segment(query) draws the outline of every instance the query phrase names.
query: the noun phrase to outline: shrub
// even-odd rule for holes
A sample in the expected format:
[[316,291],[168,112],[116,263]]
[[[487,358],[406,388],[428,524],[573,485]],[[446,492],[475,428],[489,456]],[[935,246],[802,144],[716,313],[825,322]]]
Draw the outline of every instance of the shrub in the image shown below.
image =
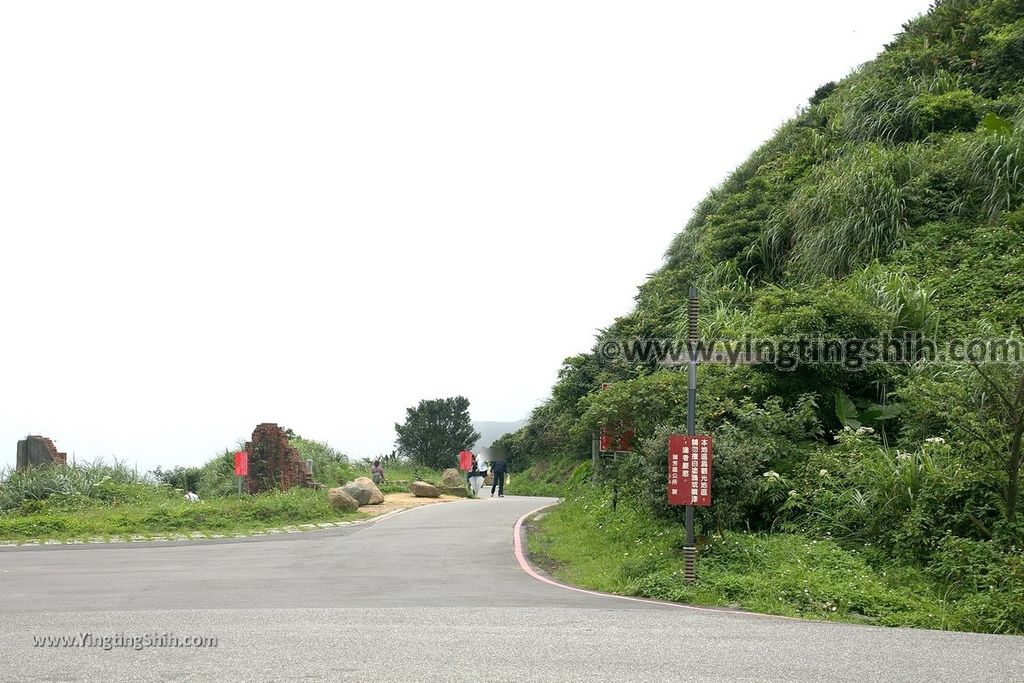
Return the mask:
[[1004,553],[993,541],[976,541],[949,535],[941,540],[927,570],[947,585],[951,597],[957,601],[960,613],[971,630],[999,633],[1024,634],[1024,554],[1018,547]]
[[979,96],[969,89],[958,89],[937,94],[928,92],[917,95],[910,102],[909,113],[913,122],[914,137],[921,138],[931,133],[960,130],[969,131],[976,127],[983,114],[992,105],[989,101]]
[[[816,405],[812,396],[802,396],[792,408],[785,408],[778,397],[770,398],[760,405],[748,402],[730,408],[713,429],[714,443],[712,493],[715,504],[708,510],[702,511],[703,524],[718,530],[738,527],[757,529],[769,527],[774,517],[774,510],[765,505],[759,492],[761,476],[768,467],[785,468],[801,460],[819,429],[815,413]],[[641,491],[646,507],[657,517],[681,520],[682,508],[668,505],[665,492],[667,483],[667,444],[670,433],[685,433],[684,429],[664,427],[640,445],[639,473],[643,480]]]
[[190,467],[178,466],[165,470],[159,466],[150,472],[154,479],[170,488],[182,491],[194,491],[198,485],[201,475],[201,468],[197,467]]

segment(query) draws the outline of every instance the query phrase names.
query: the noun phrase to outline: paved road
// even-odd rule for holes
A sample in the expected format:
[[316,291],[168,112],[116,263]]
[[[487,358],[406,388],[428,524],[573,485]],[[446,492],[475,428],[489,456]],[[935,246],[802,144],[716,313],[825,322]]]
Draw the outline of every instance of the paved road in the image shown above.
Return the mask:
[[[513,524],[522,514],[550,500],[509,497],[430,506],[360,526],[271,537],[216,542],[22,548],[0,551],[0,680],[436,680],[551,681],[658,680],[1023,680],[1024,639],[804,622],[724,612],[700,611],[584,594],[541,583],[522,572],[513,555]],[[140,636],[166,632],[217,637],[217,648],[34,648],[32,636],[81,634]]]

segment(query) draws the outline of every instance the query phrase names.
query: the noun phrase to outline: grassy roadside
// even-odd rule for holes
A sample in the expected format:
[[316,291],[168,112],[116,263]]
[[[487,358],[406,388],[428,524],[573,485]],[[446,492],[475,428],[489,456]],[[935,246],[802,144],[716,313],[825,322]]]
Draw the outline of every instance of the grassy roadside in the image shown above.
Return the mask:
[[[251,496],[236,494],[232,452],[228,449],[201,467],[179,468],[142,475],[121,463],[82,463],[72,466],[36,468],[20,472],[0,471],[0,542],[103,540],[139,538],[246,534],[299,525],[354,520],[370,517],[365,512],[341,513],[330,507],[326,491],[294,488],[286,492],[273,491]],[[291,441],[304,457],[314,460],[314,478],[327,489],[371,473],[368,462],[353,462],[323,443],[297,438]],[[439,484],[440,472],[398,462],[386,470],[388,482],[380,488],[385,495],[408,491],[409,481],[420,479]],[[201,501],[187,502],[182,495],[186,489],[198,491]]]
[[[331,508],[325,491],[295,488],[285,492],[272,491],[252,496],[235,494],[230,452],[191,472],[190,487],[197,483],[202,500],[192,503],[183,499],[183,489],[142,476],[116,462],[110,465],[100,462],[63,468],[44,468],[24,473],[8,473],[0,483],[0,542],[103,540],[201,535],[232,535],[256,533],[277,528],[367,518],[365,512],[341,513]],[[328,488],[370,473],[365,463],[350,463],[337,457],[329,448],[316,442],[303,442],[308,454],[318,459],[314,469],[317,479]],[[387,472],[390,483],[381,487],[385,494],[407,490],[407,484],[400,481],[420,478],[439,482],[439,473],[403,464]]]
[[541,459],[520,472],[513,472],[509,483],[506,489],[508,493],[515,495],[560,497],[564,495],[567,485],[589,475],[589,463],[580,463],[578,459],[571,457]]
[[698,583],[689,587],[682,582],[681,549],[684,538],[680,525],[653,520],[626,504],[612,512],[608,496],[581,486],[534,523],[528,536],[528,547],[535,562],[558,579],[571,584],[617,594],[642,596],[691,604],[730,607],[764,613],[823,620],[955,630],[985,630],[973,619],[969,607],[949,603],[942,598],[941,586],[913,568],[875,563],[871,553],[843,548],[831,541],[814,540],[797,534],[754,535],[728,532],[721,538],[716,537],[702,550],[698,568]]
[[364,513],[339,513],[331,508],[323,491],[300,489],[233,498],[223,497],[187,503],[176,491],[135,484],[137,490],[107,501],[102,501],[76,496],[52,496],[46,500],[30,501],[19,510],[6,512],[0,515],[0,541],[53,540],[57,541],[184,535],[195,533],[227,535],[249,533],[299,524],[354,520],[367,517]]

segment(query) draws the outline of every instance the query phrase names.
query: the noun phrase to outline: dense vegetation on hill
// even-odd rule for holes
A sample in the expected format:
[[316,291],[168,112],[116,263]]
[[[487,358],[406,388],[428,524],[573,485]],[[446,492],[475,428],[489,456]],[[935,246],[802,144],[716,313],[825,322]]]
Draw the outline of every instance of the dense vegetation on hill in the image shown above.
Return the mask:
[[[686,424],[686,375],[655,363],[603,357],[606,342],[642,338],[684,340],[686,292],[691,283],[700,289],[701,339],[826,337],[852,340],[908,335],[938,343],[972,337],[1021,339],[1024,318],[1024,0],[944,0],[905,26],[902,34],[873,61],[815,92],[803,110],[706,197],[669,247],[662,267],[640,286],[634,310],[601,332],[591,352],[566,359],[550,399],[534,411],[527,426],[502,441],[521,462],[589,458],[591,432],[603,424],[636,426],[638,451],[605,471],[621,499],[644,510],[648,518],[677,524],[680,511],[665,505],[666,436]],[[699,368],[698,431],[715,435],[715,502],[699,519],[703,543],[729,530],[769,534],[782,531],[833,540],[843,547],[880,547],[871,561],[918,569],[948,601],[971,606],[971,628],[1024,633],[1024,526],[1018,498],[1024,409],[1024,370],[1019,363],[948,363],[913,357],[856,369],[840,364],[806,363],[788,371],[772,366]]]

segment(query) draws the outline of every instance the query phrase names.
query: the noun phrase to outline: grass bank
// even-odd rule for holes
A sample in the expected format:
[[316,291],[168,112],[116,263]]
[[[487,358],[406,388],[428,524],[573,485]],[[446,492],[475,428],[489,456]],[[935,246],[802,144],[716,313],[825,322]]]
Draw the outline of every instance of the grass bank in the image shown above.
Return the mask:
[[561,497],[571,484],[589,476],[590,468],[589,462],[581,463],[578,458],[566,456],[540,459],[521,470],[512,472],[506,492],[516,495]]
[[531,526],[527,544],[535,562],[555,577],[567,583],[616,594],[640,596],[697,605],[730,607],[763,613],[823,620],[955,630],[992,630],[975,619],[969,602],[952,603],[945,600],[942,585],[915,568],[884,563],[868,549],[843,548],[831,540],[817,540],[796,534],[760,535],[728,532],[703,546],[698,565],[698,582],[694,585],[683,584],[681,558],[684,530],[677,524],[658,521],[625,503],[612,510],[609,495],[584,487],[572,491],[563,503],[551,509]]
[[194,533],[227,535],[249,533],[298,524],[357,519],[367,516],[360,513],[339,513],[329,506],[325,492],[306,489],[293,489],[286,492],[270,492],[252,496],[222,497],[186,502],[178,492],[164,487],[137,484],[122,487],[121,495],[102,500],[78,496],[52,496],[44,500],[28,501],[19,508],[0,513],[0,540],[79,540],[163,536]]
[[[294,488],[286,492],[273,491],[251,496],[236,494],[232,452],[230,448],[201,467],[180,467],[142,475],[120,462],[109,464],[99,461],[68,466],[33,468],[23,472],[0,471],[0,541],[59,541],[205,534],[229,535],[250,533],[287,526],[367,518],[365,513],[339,513],[329,506],[326,491]],[[292,441],[303,457],[314,460],[314,478],[327,488],[338,486],[357,477],[370,475],[369,462],[353,462],[323,443],[296,438]],[[395,463],[385,471],[389,482],[381,487],[384,494],[408,491],[408,482],[419,478],[438,484],[441,473],[406,463]],[[185,490],[197,490],[202,500],[190,503],[182,497]]]

